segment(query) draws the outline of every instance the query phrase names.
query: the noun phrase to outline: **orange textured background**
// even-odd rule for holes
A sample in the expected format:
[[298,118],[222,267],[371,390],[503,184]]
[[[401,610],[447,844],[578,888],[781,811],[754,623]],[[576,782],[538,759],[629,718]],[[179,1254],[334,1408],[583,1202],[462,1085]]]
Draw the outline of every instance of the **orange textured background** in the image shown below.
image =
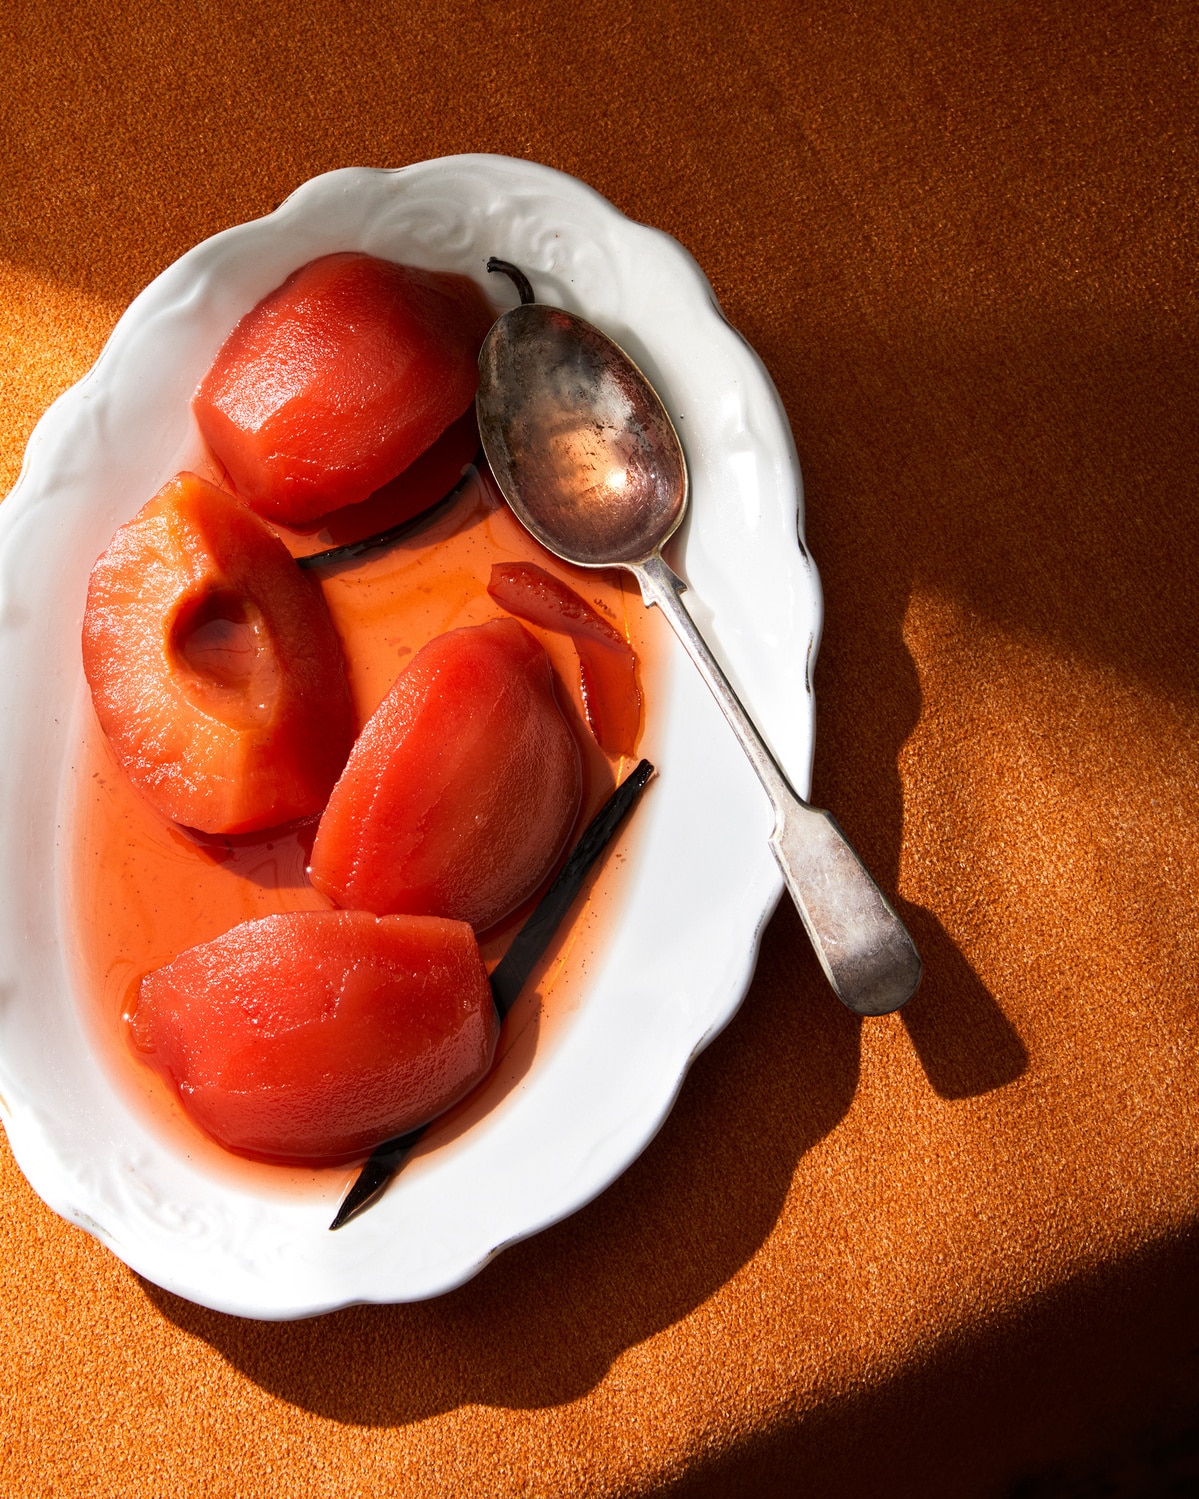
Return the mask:
[[363,3],[36,5],[13,0],[0,11],[0,490],[11,486],[37,415],[89,366],[126,301],[197,239],[270,209],[309,175],[346,164],[391,166],[468,149],[523,155],[565,169],[688,246],[779,384],[805,469],[809,539],[827,591],[815,786],[908,916],[926,959],[925,985],[904,1014],[860,1025],[829,997],[790,911],[777,914],[742,1013],[695,1066],[671,1119],[644,1157],[600,1200],[439,1301],[266,1327],[199,1310],[148,1285],[40,1205],[3,1149],[0,1161],[0,1487],[23,1495],[321,1496],[976,1495],[1149,1492],[1150,1473],[1196,1476],[1199,1387],[1196,852],[1199,848],[1197,124],[1199,13],[1192,4],[816,0],[812,3]]

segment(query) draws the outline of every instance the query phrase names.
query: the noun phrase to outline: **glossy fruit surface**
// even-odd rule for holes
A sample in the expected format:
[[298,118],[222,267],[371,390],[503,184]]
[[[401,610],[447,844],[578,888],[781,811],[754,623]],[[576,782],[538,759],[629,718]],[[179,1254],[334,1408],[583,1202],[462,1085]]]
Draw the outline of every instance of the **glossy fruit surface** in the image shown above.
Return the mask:
[[92,570],[83,625],[83,662],[99,721],[126,773],[165,817],[208,833],[236,833],[269,827],[320,812],[349,752],[353,734],[352,712],[342,653],[317,584],[304,576],[278,538],[237,499],[193,474],[175,477],[117,534]]
[[471,404],[477,386],[477,353],[495,314],[474,282],[461,275],[421,270],[346,251],[305,264],[240,320],[196,391],[192,406],[203,437],[226,468],[239,496],[265,518],[296,524],[365,499],[411,464]]
[[642,700],[637,678],[637,658],[631,647],[614,626],[563,581],[533,563],[494,564],[487,593],[507,611],[543,628],[566,633],[573,638],[579,656],[582,697],[588,722],[601,748],[611,755],[631,755],[635,750],[642,718]]
[[479,440],[473,405],[407,468],[360,503],[346,506],[308,522],[292,525],[273,519],[270,525],[280,533],[292,554],[297,557],[360,541],[412,521],[443,501],[462,485],[479,455]]
[[212,941],[193,948],[143,979],[131,1025],[132,1041],[146,1062],[168,1078],[192,1120],[227,1149],[267,1159],[318,1164],[353,1158],[443,1112],[481,1079],[490,1067],[500,1026],[473,932],[462,923],[424,917],[375,917],[363,912],[331,911],[276,915],[242,924]]
[[513,619],[499,619],[440,635],[418,651],[360,735],[320,823],[311,861],[312,884],[340,905],[378,913],[407,912],[455,917],[482,931],[510,912],[536,889],[560,855],[577,815],[582,791],[579,749],[555,698],[552,671],[544,649]]

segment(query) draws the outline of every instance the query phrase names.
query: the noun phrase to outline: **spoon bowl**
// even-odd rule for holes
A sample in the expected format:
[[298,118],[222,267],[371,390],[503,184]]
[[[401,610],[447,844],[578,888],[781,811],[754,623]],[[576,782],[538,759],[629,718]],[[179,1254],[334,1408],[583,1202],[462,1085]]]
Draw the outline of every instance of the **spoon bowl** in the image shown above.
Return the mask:
[[527,277],[508,263],[491,261],[488,268],[510,274],[520,290],[523,303],[497,319],[482,347],[476,407],[481,443],[498,486],[517,517],[542,544],[563,560],[586,567],[623,567],[637,577],[645,604],[661,607],[727,718],[771,801],[776,816],[770,844],[822,967],[837,995],[855,1014],[886,1014],[904,1004],[918,985],[922,966],[912,939],[829,812],[811,807],[795,793],[681,601],[687,584],[665,563],[660,551],[683,520],[688,498],[687,468],[680,440],[654,388],[624,351],[596,327],[561,309],[536,304]]
[[501,317],[482,348],[477,406],[481,430],[486,426],[485,452],[499,487],[526,528],[552,552],[580,566],[634,565],[648,560],[677,529],[687,505],[687,468],[678,436],[656,392],[629,358],[613,359],[613,342],[586,321],[560,309],[525,303]]

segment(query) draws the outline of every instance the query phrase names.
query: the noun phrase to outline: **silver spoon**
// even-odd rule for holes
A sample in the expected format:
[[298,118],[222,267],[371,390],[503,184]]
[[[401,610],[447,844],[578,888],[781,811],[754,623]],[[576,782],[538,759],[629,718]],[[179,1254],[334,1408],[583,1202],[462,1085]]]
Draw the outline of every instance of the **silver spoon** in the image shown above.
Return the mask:
[[919,982],[922,964],[912,939],[831,815],[804,802],[793,790],[679,598],[686,586],[664,561],[660,550],[681,523],[687,503],[687,470],[679,438],[656,392],[630,358],[612,341],[581,318],[557,308],[535,304],[526,276],[509,263],[491,260],[487,268],[510,275],[521,292],[522,304],[499,317],[482,347],[476,408],[482,445],[497,484],[517,517],[544,546],[567,562],[586,567],[623,567],[637,577],[645,604],[661,607],[727,718],[769,797],[776,817],[770,844],[825,973],[842,1003],[860,1015],[882,1015],[903,1006]]

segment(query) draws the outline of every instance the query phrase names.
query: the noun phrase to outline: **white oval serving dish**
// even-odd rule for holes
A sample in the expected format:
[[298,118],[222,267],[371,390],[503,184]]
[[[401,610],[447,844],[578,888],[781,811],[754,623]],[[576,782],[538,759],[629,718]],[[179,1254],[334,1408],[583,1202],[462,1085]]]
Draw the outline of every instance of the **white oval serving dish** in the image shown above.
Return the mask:
[[79,641],[88,572],[115,529],[153,494],[197,443],[188,400],[235,321],[300,263],[345,248],[473,275],[501,305],[516,298],[483,268],[490,254],[518,263],[530,273],[540,299],[579,312],[624,345],[655,384],[685,443],[693,508],[670,558],[692,587],[687,602],[800,794],[807,793],[814,733],[810,675],[822,613],[818,578],[802,546],[799,466],[782,405],[759,359],[723,319],[701,269],[671,237],[627,219],[583,183],[540,165],[480,154],[433,161],[396,171],[345,169],[309,181],[268,217],[224,231],[181,257],[129,306],[92,371],[48,410],[31,438],[19,482],[0,511],[0,1111],[19,1165],[51,1208],[98,1237],[134,1270],[170,1291],[223,1312],[268,1319],[303,1317],[353,1303],[425,1299],[461,1284],[504,1247],[564,1217],[601,1192],[645,1147],[665,1118],[691,1060],[733,1016],[752,975],[760,932],[782,889],[769,849],[770,809],[715,705],[679,650],[667,661],[647,752],[661,770],[636,813],[635,865],[571,1022],[492,1111],[445,1146],[414,1159],[376,1207],[338,1234],[327,1231],[335,1200],[264,1194],[203,1169],[149,1127],[96,1058],[72,986],[65,896],[75,717],[85,704]]

